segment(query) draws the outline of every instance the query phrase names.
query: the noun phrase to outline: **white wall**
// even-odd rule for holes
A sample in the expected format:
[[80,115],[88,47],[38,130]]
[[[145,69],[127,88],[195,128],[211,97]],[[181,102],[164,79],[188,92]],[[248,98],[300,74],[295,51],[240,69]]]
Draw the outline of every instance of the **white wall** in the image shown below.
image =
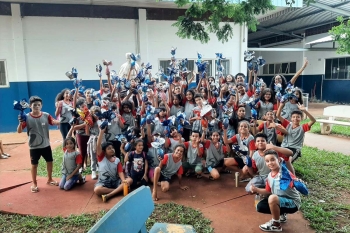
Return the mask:
[[197,59],[197,52],[201,53],[203,57],[203,60],[216,58],[215,53],[222,53],[226,58],[231,60],[230,73],[236,73],[241,72],[240,67],[240,62],[239,49],[241,45],[240,40],[240,26],[232,24],[234,32],[233,38],[224,44],[218,41],[215,35],[211,34],[209,43],[205,44],[201,44],[201,42],[190,39],[182,39],[176,36],[177,28],[172,26],[171,26],[175,21],[155,21],[153,20],[147,21],[148,25],[148,41],[149,61],[153,66],[153,72],[158,71],[159,67],[159,60],[163,60],[170,59],[171,56],[170,51],[171,47],[177,47],[176,53],[176,57],[179,58]]
[[96,79],[97,75],[95,71],[96,64],[102,63],[103,59],[111,60],[115,64],[112,68],[118,70],[120,66],[125,60],[125,52],[135,52],[136,42],[136,31],[135,20],[111,19],[81,18],[45,17],[23,17],[23,28],[25,44],[25,51],[27,63],[28,77],[28,81],[67,80],[65,72],[69,70],[74,66],[78,69],[79,77],[86,80]]
[[[296,61],[297,63],[297,70],[302,66],[304,57],[308,59],[309,63],[308,67],[304,70],[303,74],[306,75],[325,74],[325,59],[330,58],[345,57],[349,57],[349,55],[343,55],[337,54],[335,50],[333,51],[316,51],[294,52],[259,52],[258,54],[262,56],[266,60],[266,64],[267,63],[291,62]],[[286,45],[273,47],[274,48],[310,48],[309,44],[304,46],[304,42],[297,42]],[[321,34],[310,36],[305,39],[305,43],[306,43],[325,37],[329,35],[328,33]],[[325,43],[323,44],[318,44],[312,48],[331,48],[333,45],[333,43]]]
[[13,38],[11,16],[0,16],[0,60],[6,60],[7,75],[9,78],[9,80],[15,80],[16,76],[15,63],[14,53]]

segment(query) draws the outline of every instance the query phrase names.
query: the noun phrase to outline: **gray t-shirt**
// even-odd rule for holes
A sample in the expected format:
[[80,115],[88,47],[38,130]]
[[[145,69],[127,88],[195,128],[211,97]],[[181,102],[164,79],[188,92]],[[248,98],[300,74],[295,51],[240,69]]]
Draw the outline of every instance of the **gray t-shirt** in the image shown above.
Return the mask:
[[49,131],[49,124],[52,125],[52,122],[53,118],[48,113],[44,112],[42,112],[40,116],[36,117],[37,116],[32,116],[31,113],[26,114],[27,118],[26,122],[25,123],[27,130],[27,134],[29,138],[29,148],[32,149],[36,149],[45,148],[49,146],[50,146]]
[[60,114],[60,123],[68,123],[72,118],[72,113],[73,107],[71,103],[69,104],[65,103],[62,99],[61,103],[62,101],[62,106]]

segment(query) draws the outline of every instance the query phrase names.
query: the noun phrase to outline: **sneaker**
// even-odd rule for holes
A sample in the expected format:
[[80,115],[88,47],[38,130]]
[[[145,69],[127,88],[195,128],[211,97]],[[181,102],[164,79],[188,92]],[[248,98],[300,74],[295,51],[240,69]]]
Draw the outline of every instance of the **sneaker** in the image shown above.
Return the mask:
[[280,222],[282,223],[286,223],[287,221],[287,214],[285,213],[281,215],[280,216]]
[[0,157],[2,159],[8,159],[8,156],[2,154]]
[[250,178],[247,178],[239,180],[240,183],[248,182],[252,179]]
[[92,176],[91,176],[94,181],[95,179],[96,181],[97,177],[96,171],[92,171]]
[[281,232],[282,230],[282,229],[281,225],[278,226],[274,225],[274,221],[272,220],[270,220],[270,221],[266,223],[259,226],[259,227],[262,231],[269,232]]

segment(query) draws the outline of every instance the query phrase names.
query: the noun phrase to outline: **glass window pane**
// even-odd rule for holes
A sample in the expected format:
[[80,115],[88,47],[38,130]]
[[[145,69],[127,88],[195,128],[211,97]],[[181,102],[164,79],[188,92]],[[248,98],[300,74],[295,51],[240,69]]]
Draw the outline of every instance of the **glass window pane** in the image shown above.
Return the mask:
[[274,64],[269,64],[269,74],[275,74],[274,69]]
[[334,59],[332,59],[332,79],[338,79],[338,75],[339,65],[338,66],[339,61],[338,60],[340,59],[336,58]]
[[338,69],[339,74],[338,78],[341,79],[345,79],[345,72],[346,68],[345,70],[346,66],[345,68],[346,63],[346,59],[344,58],[339,58],[339,71]]
[[263,67],[263,74],[269,74],[269,71],[268,73],[269,69],[269,65],[267,64],[266,63]]
[[289,73],[296,73],[296,62],[290,62],[289,71]]
[[346,60],[346,77],[344,78],[349,79],[350,79],[350,57],[347,57]]
[[281,64],[279,63],[280,64],[275,64],[275,72],[276,74],[281,73]]
[[282,69],[281,73],[284,74],[288,73],[288,63],[282,63]]
[[[160,63],[160,69],[162,68],[164,73],[166,74],[168,73],[167,70],[168,66],[169,68],[170,60],[161,60]],[[158,81],[165,81],[164,78],[160,77],[160,80]]]
[[325,79],[332,79],[332,59],[325,59]]

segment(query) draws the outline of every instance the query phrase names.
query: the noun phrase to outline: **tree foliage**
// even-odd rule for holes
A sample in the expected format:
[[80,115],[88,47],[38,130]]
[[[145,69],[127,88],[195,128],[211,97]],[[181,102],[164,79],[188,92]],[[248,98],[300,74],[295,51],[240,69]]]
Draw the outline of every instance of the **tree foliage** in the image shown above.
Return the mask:
[[[175,4],[179,7],[190,5],[183,16],[179,16],[177,22],[172,25],[178,28],[177,35],[181,38],[190,38],[201,41],[202,43],[206,43],[210,40],[209,33],[214,33],[222,43],[227,42],[233,35],[233,29],[230,23],[239,24],[241,25],[246,24],[249,29],[256,32],[258,21],[254,16],[267,13],[267,11],[275,9],[274,5],[271,2],[271,0],[261,0],[237,1],[237,3],[232,3],[232,0],[174,0]],[[285,0],[288,5],[292,6],[295,2],[295,0]],[[307,4],[315,0],[305,0]]]
[[329,31],[329,34],[333,36],[336,42],[338,42],[338,46],[337,51],[338,54],[350,54],[350,20],[347,20],[347,22],[342,18],[344,17],[338,17],[337,20],[340,24],[341,25],[335,26]]

